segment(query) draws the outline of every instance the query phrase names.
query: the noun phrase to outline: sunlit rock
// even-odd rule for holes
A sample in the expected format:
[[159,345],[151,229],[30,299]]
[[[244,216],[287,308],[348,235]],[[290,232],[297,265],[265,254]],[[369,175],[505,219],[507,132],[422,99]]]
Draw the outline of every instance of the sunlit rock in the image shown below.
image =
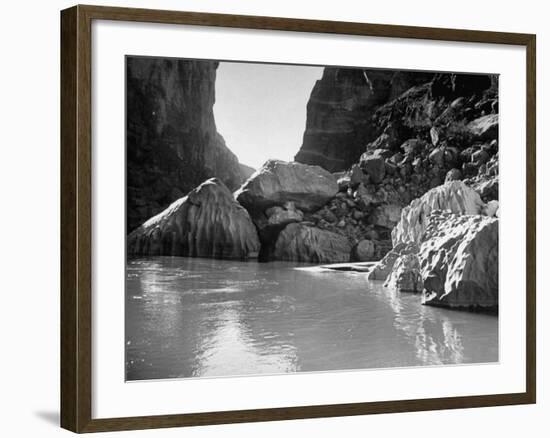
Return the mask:
[[329,172],[318,166],[307,165],[295,162],[286,162],[278,160],[269,160],[257,171],[253,174],[235,194],[236,200],[254,215],[259,212],[276,205],[282,206],[287,202],[294,202],[296,208],[305,211],[312,211],[324,206],[338,191],[338,185],[334,176]]
[[446,212],[432,215],[428,218],[425,235],[418,256],[420,262],[424,291],[424,304],[440,306],[464,308],[498,308],[498,223],[498,219],[480,215],[458,215]]
[[417,254],[407,254],[398,257],[394,265],[390,275],[386,281],[385,286],[393,288],[400,292],[409,292],[418,293],[423,291],[423,283],[420,271],[420,264]]
[[410,205],[404,208],[401,213],[401,218],[399,222],[392,232],[392,240],[394,247],[400,243],[413,242],[419,244],[427,226],[426,217],[434,211],[440,210],[465,215],[476,215],[483,214],[485,205],[476,191],[466,185],[461,181],[452,181],[437,187],[427,192],[420,198],[413,200]]
[[414,243],[400,243],[385,255],[383,259],[378,262],[368,274],[368,280],[378,280],[385,281],[391,274],[396,262],[400,257],[410,254],[418,254],[418,246]]

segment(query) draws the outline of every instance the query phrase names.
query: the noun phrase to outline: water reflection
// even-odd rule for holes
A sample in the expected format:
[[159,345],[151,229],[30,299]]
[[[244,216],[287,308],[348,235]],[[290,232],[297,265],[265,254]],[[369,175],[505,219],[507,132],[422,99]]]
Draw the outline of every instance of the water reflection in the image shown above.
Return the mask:
[[422,306],[417,295],[398,293],[366,280],[364,274],[348,272],[330,272],[296,268],[294,264],[280,262],[264,264],[201,259],[156,257],[129,261],[127,269],[126,307],[126,367],[128,380],[180,377],[216,376],[427,365],[458,363],[489,362],[498,360],[498,319],[493,316],[466,313]]

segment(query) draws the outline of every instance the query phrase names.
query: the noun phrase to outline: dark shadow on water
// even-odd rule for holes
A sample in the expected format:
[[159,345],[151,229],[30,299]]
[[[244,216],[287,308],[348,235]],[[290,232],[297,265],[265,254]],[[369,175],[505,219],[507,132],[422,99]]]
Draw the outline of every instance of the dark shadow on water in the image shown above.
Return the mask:
[[35,412],[36,417],[51,425],[58,426],[60,425],[60,416],[58,411],[39,411]]

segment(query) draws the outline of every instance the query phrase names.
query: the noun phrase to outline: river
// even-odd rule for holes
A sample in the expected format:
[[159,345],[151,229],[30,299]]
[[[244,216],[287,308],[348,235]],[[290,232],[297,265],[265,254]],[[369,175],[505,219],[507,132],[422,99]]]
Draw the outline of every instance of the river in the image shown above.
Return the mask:
[[323,270],[313,266],[282,262],[263,263],[176,257],[153,257],[128,260],[127,267],[125,322],[126,341],[126,379],[131,380],[260,374],[474,363],[498,362],[498,316],[422,306],[419,295],[399,293],[383,287],[381,282],[369,282],[364,273]]

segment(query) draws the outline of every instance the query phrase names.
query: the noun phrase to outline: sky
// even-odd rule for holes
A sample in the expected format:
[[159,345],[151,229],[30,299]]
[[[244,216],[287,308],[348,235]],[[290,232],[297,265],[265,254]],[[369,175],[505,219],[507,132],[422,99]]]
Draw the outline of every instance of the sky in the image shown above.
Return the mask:
[[214,113],[218,132],[224,137],[227,147],[236,154],[240,162],[258,169],[267,159],[274,158],[291,162],[301,146],[306,122],[306,108],[314,83],[322,76],[323,67],[296,66],[271,64],[220,62],[217,72],[216,83],[216,102],[214,108]]

